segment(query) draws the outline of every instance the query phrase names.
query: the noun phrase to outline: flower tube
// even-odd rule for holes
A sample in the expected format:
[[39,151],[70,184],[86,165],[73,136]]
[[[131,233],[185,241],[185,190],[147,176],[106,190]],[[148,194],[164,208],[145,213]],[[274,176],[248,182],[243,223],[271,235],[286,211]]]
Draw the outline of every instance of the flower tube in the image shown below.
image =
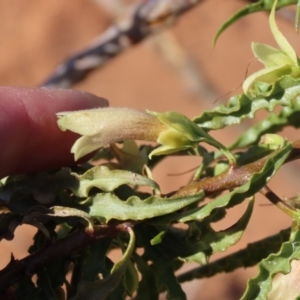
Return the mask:
[[227,156],[231,164],[235,164],[235,158],[226,147],[214,139],[206,132],[185,116],[179,113],[173,112],[158,113],[149,111],[125,108],[100,108],[98,109],[58,113],[58,125],[63,130],[69,130],[82,135],[75,143],[70,151],[75,154],[76,160],[93,151],[112,143],[121,142],[128,140],[136,140],[153,141],[158,142],[161,146],[153,150],[149,156],[156,155],[168,154],[191,148],[196,149],[199,142],[205,142],[218,148]]

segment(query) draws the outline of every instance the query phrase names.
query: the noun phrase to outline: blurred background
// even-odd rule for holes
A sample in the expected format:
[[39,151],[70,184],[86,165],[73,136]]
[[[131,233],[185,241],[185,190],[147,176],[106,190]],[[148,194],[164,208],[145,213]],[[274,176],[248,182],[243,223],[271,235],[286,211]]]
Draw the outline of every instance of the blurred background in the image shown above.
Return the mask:
[[[222,34],[214,48],[212,39],[220,25],[234,13],[248,3],[241,0],[211,0],[203,2],[180,17],[174,25],[131,48],[99,69],[90,74],[85,80],[72,87],[90,92],[108,99],[111,106],[130,107],[161,112],[171,110],[180,112],[192,118],[200,114],[204,110],[226,102],[230,95],[241,93],[240,86],[245,78],[247,70],[250,74],[261,67],[257,61],[248,66],[253,57],[251,50],[251,41],[260,42],[276,46],[269,29],[268,20],[268,13],[259,13],[245,17]],[[57,65],[76,52],[83,49],[95,38],[124,15],[127,6],[137,1],[78,0],[74,1],[49,0],[0,0],[0,84],[14,86],[39,86],[53,71]],[[230,274],[221,274],[209,279],[196,280],[183,285],[189,300],[201,299],[206,300],[220,299],[227,300],[239,299],[245,288],[247,279],[256,274],[258,269],[254,268],[240,269]],[[234,252],[244,247],[249,243],[275,233],[289,226],[291,222],[289,218],[258,195],[253,216],[242,240],[228,252]],[[175,190],[187,183],[192,173],[183,175],[169,176],[185,172],[199,165],[199,159],[167,158],[154,172],[155,180],[160,184],[163,194]],[[28,226],[17,229],[15,240],[9,242],[5,240],[0,243],[0,268],[8,264],[11,252],[19,259],[27,255],[27,250],[32,241],[33,228]],[[284,166],[269,184],[280,197],[291,197],[297,194],[299,167],[296,163]],[[277,18],[280,29],[295,48],[299,51],[299,37],[293,30],[293,8],[285,8],[278,13]],[[211,133],[225,145],[229,145],[247,128],[256,120],[247,120],[240,125]],[[242,205],[231,210],[222,224],[216,224],[217,228],[224,229],[234,223],[246,208]],[[295,130],[289,129],[281,133],[292,141],[297,139]],[[259,112],[256,119],[263,119],[267,113]],[[224,256],[218,253],[212,260]],[[186,270],[195,266],[187,265]]]

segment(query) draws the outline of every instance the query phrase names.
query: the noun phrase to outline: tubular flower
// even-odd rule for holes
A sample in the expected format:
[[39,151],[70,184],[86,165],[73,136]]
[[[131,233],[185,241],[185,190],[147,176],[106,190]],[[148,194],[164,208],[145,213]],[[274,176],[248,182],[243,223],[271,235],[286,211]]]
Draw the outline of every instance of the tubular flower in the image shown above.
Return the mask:
[[265,92],[272,89],[274,83],[284,75],[289,75],[293,78],[300,78],[300,73],[299,62],[295,51],[280,31],[277,26],[275,19],[275,10],[278,1],[275,0],[269,18],[269,22],[272,33],[280,49],[279,50],[268,45],[257,43],[252,43],[252,49],[258,60],[264,64],[266,68],[259,71],[253,74],[246,79],[243,84],[243,89],[245,94],[259,92]]
[[235,163],[234,157],[227,149],[227,148],[214,139],[207,133],[184,115],[174,112],[157,113],[153,112],[126,108],[100,108],[98,109],[77,111],[73,112],[66,112],[58,113],[58,125],[63,131],[68,130],[75,132],[82,135],[74,144],[71,150],[75,155],[76,160],[91,152],[112,143],[121,142],[128,140],[136,140],[153,141],[158,142],[161,146],[153,150],[149,156],[156,155],[168,154],[187,149],[192,148],[196,149],[199,142],[205,142],[219,148],[228,157],[231,164]]

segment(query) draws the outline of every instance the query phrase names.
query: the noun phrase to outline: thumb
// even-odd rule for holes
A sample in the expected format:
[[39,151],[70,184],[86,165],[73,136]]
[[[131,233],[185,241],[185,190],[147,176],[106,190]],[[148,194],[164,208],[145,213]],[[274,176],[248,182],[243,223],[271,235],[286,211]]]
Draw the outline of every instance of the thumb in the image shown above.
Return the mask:
[[74,160],[73,156],[70,152],[70,147],[79,136],[71,132],[63,132],[58,128],[56,112],[96,108],[108,106],[107,100],[82,91],[39,88],[0,87],[0,179],[8,175],[20,173],[39,171],[73,164]]

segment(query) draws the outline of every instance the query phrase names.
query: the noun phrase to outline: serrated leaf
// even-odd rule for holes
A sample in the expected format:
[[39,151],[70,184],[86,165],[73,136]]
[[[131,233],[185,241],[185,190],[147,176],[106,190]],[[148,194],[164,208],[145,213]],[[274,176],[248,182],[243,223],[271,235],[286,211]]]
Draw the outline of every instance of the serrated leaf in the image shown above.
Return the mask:
[[[191,213],[191,208],[190,210],[186,209],[184,212],[177,211],[173,213],[161,216],[147,221],[147,223],[148,223],[155,226],[163,226],[168,225],[175,222],[181,222],[179,221],[183,216],[187,216],[185,214],[185,212]],[[224,218],[226,214],[226,209],[225,208],[221,208],[214,210],[206,220],[205,220],[207,223],[216,222]],[[199,202],[200,203],[206,198],[202,198]],[[194,203],[193,208],[197,207]]]
[[104,279],[100,281],[91,283],[83,282],[79,285],[78,291],[76,296],[70,300],[87,300],[85,299],[94,300],[106,300],[111,293],[119,284],[128,266],[128,263],[133,252],[135,244],[135,235],[132,229],[128,227],[128,230],[130,237],[129,243],[125,252],[120,260],[116,263],[114,265],[109,276]]
[[[195,221],[188,223],[189,227],[189,230],[184,230],[168,226],[162,239],[161,243],[157,244],[156,247],[163,253],[167,254],[170,259],[174,259],[179,258],[183,261],[188,262],[196,262],[200,264],[207,264],[210,256],[215,253],[224,251],[233,244],[237,243],[246,227],[252,212],[253,205],[253,201],[251,201],[244,215],[237,223],[225,230],[220,231],[216,231],[212,228],[210,223],[215,221],[216,215],[211,216],[204,221],[200,222]],[[220,215],[224,216],[223,211]],[[147,231],[150,231],[149,227]],[[151,233],[155,235],[155,232]]]
[[72,172],[68,169],[63,169],[57,173],[52,177],[45,179],[44,185],[47,185],[47,189],[53,191],[57,191],[68,188],[78,197],[87,197],[90,190],[95,187],[100,189],[106,192],[110,192],[122,185],[127,184],[135,186],[149,186],[154,189],[159,189],[159,186],[152,180],[142,175],[125,170],[111,170],[105,166],[98,166],[90,169],[81,175]]
[[294,92],[290,95],[294,98],[294,103],[289,107],[283,107],[278,114],[273,113],[268,115],[264,120],[257,123],[243,133],[229,148],[232,149],[243,148],[253,144],[257,142],[263,134],[268,133],[273,133],[281,131],[284,127],[288,126],[292,126],[296,128],[300,128],[300,120],[299,116],[300,110],[300,100],[297,96],[298,92],[300,95],[300,89],[298,85],[293,88]]
[[[32,200],[24,201],[24,197],[33,196],[40,204],[50,204],[55,201],[56,194],[66,189],[70,189],[77,197],[87,197],[90,190],[95,187],[107,192],[111,192],[122,185],[126,184],[136,186],[148,186],[154,189],[159,190],[158,184],[152,180],[139,174],[124,170],[111,170],[104,166],[98,166],[90,169],[81,175],[72,172],[66,168],[61,170],[54,175],[50,175],[42,173],[35,176],[25,176],[9,182],[3,186],[0,186],[0,199],[7,205],[17,210],[21,210],[26,212],[32,208],[33,202]],[[14,199],[13,203],[10,203],[11,199]]]
[[152,180],[142,175],[125,170],[111,170],[104,166],[100,166],[89,169],[84,175],[79,175],[72,173],[69,175],[75,178],[67,185],[77,197],[87,197],[88,193],[91,188],[96,187],[106,192],[111,192],[120,186],[126,184],[136,186],[149,186],[154,189],[159,189],[158,184]]
[[289,240],[290,233],[291,229],[290,228],[283,230],[277,234],[249,244],[248,243],[247,247],[215,261],[200,267],[198,267],[179,275],[177,280],[182,283],[188,281],[198,278],[210,277],[223,272],[231,272],[238,268],[243,267],[250,267],[255,265],[272,253],[277,252],[280,248],[283,242]]
[[204,197],[204,192],[201,191],[200,193],[193,195],[181,197],[167,198],[163,198],[156,196],[151,196],[143,201],[136,196],[133,196],[125,201],[120,200],[117,196],[111,193],[100,193],[94,196],[88,198],[85,204],[89,206],[89,215],[107,223],[110,219],[125,220],[140,220],[147,219],[171,213],[185,207],[186,206],[198,201]]
[[202,220],[211,214],[216,208],[225,207],[229,208],[234,206],[244,201],[247,197],[251,197],[256,193],[264,186],[265,186],[270,179],[278,170],[285,161],[289,154],[292,148],[291,144],[289,144],[277,152],[267,160],[263,168],[260,172],[253,174],[247,183],[226,194],[221,196],[205,205],[186,211],[182,213],[180,218],[178,221],[182,222],[186,222],[194,220]]
[[295,22],[295,31],[298,32],[299,26],[300,9],[300,0],[298,0],[297,3],[296,11]]
[[272,284],[272,288],[268,295],[268,300],[277,300],[288,299],[299,300],[300,294],[300,288],[298,284],[299,280],[299,268],[300,266],[299,261],[295,260],[291,262],[291,271],[287,274],[278,274],[273,280]]
[[45,180],[48,176],[44,173],[40,173],[36,175],[17,175],[11,176],[6,180],[5,184],[0,186],[0,201],[3,206],[9,207],[10,210],[16,212],[23,214],[27,213],[31,208],[39,203],[48,205],[52,203],[55,199],[55,195],[54,191],[47,189],[47,186],[45,184]]
[[240,300],[253,300],[251,299],[263,300],[267,299],[268,294],[271,289],[272,285],[272,280],[275,275],[279,273],[286,274],[290,272],[291,268],[291,261],[295,260],[299,260],[300,256],[300,230],[298,229],[292,236],[291,240],[282,244],[282,246],[279,252],[275,254],[272,254],[261,262],[259,265],[259,274],[254,278],[248,281],[247,288],[246,292]]
[[215,129],[221,129],[227,126],[241,123],[242,120],[246,118],[252,118],[255,116],[255,112],[261,109],[265,109],[271,112],[277,105],[288,106],[293,106],[297,96],[300,94],[300,79],[296,80],[288,75],[278,80],[274,85],[273,91],[264,97],[260,97],[252,99],[245,95],[234,96],[230,98],[228,104],[218,106],[211,111],[204,111],[202,115],[193,119],[197,125],[208,130]]
[[56,219],[75,218],[79,218],[86,225],[87,225],[90,231],[93,231],[93,227],[91,217],[85,212],[81,210],[74,208],[70,207],[54,206],[50,208],[39,206],[40,207],[36,207],[26,215],[24,216],[23,221],[25,223],[29,223],[29,224],[33,221],[38,221],[42,223],[46,222],[50,219]]
[[[199,252],[187,257],[181,257],[186,262],[196,262],[202,264],[206,264],[209,256],[216,253],[225,251],[231,246],[237,243],[241,238],[243,233],[246,228],[252,214],[254,202],[253,198],[249,204],[245,213],[234,225],[227,229],[222,231],[216,232],[211,228],[206,234],[201,236],[200,241],[200,245],[207,245],[201,248],[209,249],[210,254],[205,251],[201,250]],[[196,252],[197,247],[197,244],[193,245]]]

